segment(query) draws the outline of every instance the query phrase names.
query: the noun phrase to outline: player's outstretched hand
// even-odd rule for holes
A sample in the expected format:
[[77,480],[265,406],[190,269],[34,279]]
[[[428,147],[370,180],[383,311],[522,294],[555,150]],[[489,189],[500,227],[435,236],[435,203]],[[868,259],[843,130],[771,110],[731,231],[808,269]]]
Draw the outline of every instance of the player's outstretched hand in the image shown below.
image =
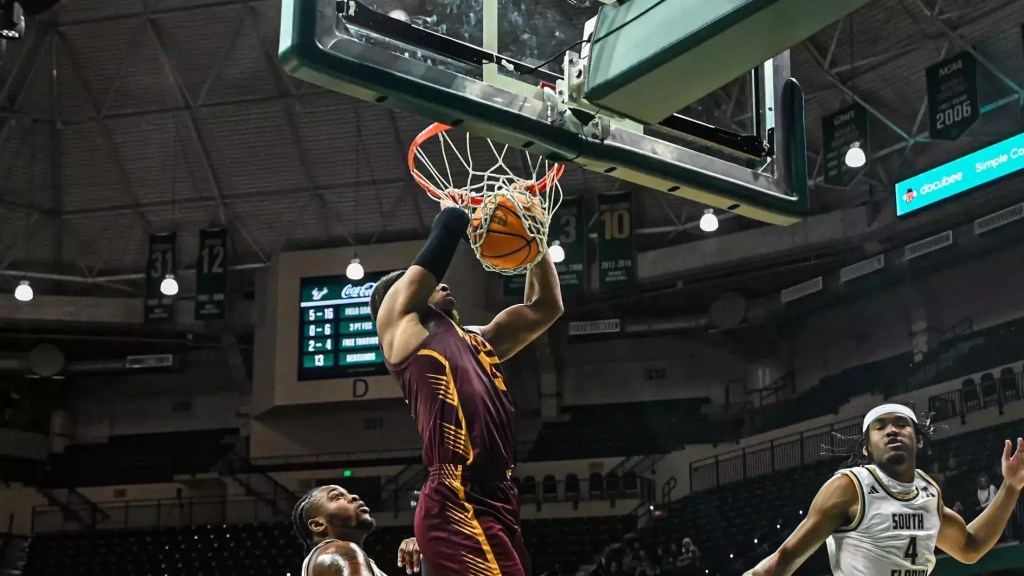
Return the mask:
[[440,201],[441,209],[452,207],[468,208],[469,200],[469,195],[466,191],[457,189],[448,189],[441,196]]
[[420,573],[421,553],[415,538],[410,538],[403,541],[399,547],[398,556],[398,567],[404,567],[407,574]]
[[1024,489],[1024,439],[1018,437],[1016,450],[1011,457],[1012,442],[1006,439],[1002,460],[1002,473],[1005,481],[1018,490]]

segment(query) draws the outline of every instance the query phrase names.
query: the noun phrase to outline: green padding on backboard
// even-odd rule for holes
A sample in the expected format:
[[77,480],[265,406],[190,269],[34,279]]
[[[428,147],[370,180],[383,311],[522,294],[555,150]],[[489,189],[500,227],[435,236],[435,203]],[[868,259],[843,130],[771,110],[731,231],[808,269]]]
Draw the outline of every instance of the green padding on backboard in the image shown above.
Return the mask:
[[592,46],[585,98],[595,105],[647,123],[656,123],[791,47],[865,4],[868,0],[630,0],[621,4],[610,4],[601,9]]

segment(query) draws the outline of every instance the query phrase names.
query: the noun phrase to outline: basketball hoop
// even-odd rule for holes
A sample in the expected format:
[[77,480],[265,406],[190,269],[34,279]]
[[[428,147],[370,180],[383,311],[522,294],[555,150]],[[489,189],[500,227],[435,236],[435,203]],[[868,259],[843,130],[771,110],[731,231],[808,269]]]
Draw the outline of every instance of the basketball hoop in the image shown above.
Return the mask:
[[[507,275],[525,273],[540,260],[547,248],[547,237],[551,216],[561,203],[562,191],[558,181],[564,171],[564,166],[542,158],[536,158],[525,152],[523,171],[529,171],[529,177],[518,176],[505,162],[508,145],[495,144],[491,139],[483,138],[494,155],[494,161],[474,163],[470,135],[466,134],[464,147],[457,146],[449,135],[450,126],[440,123],[434,123],[421,132],[410,145],[408,156],[409,171],[415,180],[435,202],[447,198],[454,200],[470,212],[474,219],[474,224],[469,233],[470,243],[485,269]],[[481,249],[495,211],[499,205],[512,205],[528,232],[539,244],[535,258],[514,268],[499,268],[481,257]],[[459,198],[448,191],[465,192],[465,197]],[[437,169],[433,161],[444,163],[443,171]],[[478,169],[484,163],[486,168]]]

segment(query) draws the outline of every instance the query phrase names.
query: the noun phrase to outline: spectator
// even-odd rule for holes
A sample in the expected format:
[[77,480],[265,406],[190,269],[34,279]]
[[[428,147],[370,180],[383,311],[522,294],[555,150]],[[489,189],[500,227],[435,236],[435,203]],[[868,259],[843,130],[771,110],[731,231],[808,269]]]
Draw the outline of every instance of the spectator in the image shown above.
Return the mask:
[[610,560],[611,551],[610,548],[606,548],[601,554],[600,558],[591,572],[592,576],[612,576],[613,572],[612,567],[615,563]]
[[634,548],[627,548],[622,561],[622,569],[625,574],[633,575],[640,566],[640,562],[635,553]]
[[671,550],[666,550],[662,547],[658,547],[658,565],[662,571],[671,571],[673,567],[674,569],[676,557],[679,555],[673,543]]
[[946,466],[946,471],[947,477],[952,476],[959,474],[960,470],[959,464],[954,455],[951,453],[947,461]]
[[928,474],[937,484],[939,488],[945,492],[947,488],[945,475],[942,470],[942,466],[938,461],[934,461],[929,468]]
[[681,574],[692,574],[696,573],[700,563],[701,556],[699,550],[693,543],[691,539],[687,537],[682,540],[682,547],[677,565],[681,570]]
[[992,484],[987,474],[982,473],[977,476],[977,496],[979,505],[976,510],[979,515],[989,506],[996,495],[997,489]]

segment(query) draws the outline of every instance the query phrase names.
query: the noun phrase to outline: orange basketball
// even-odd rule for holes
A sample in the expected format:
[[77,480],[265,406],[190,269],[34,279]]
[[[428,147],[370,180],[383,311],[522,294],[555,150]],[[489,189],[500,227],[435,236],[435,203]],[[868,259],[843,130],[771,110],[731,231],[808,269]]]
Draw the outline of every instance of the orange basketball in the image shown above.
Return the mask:
[[[483,233],[479,254],[481,259],[500,269],[511,270],[531,262],[537,255],[540,249],[538,242],[528,231],[520,216],[512,199],[504,195],[499,195],[488,199],[474,211],[470,229],[471,238]],[[528,194],[515,193],[516,200],[534,214],[543,216],[543,210],[536,197]],[[493,214],[486,230],[481,230],[483,212],[493,207]]]

